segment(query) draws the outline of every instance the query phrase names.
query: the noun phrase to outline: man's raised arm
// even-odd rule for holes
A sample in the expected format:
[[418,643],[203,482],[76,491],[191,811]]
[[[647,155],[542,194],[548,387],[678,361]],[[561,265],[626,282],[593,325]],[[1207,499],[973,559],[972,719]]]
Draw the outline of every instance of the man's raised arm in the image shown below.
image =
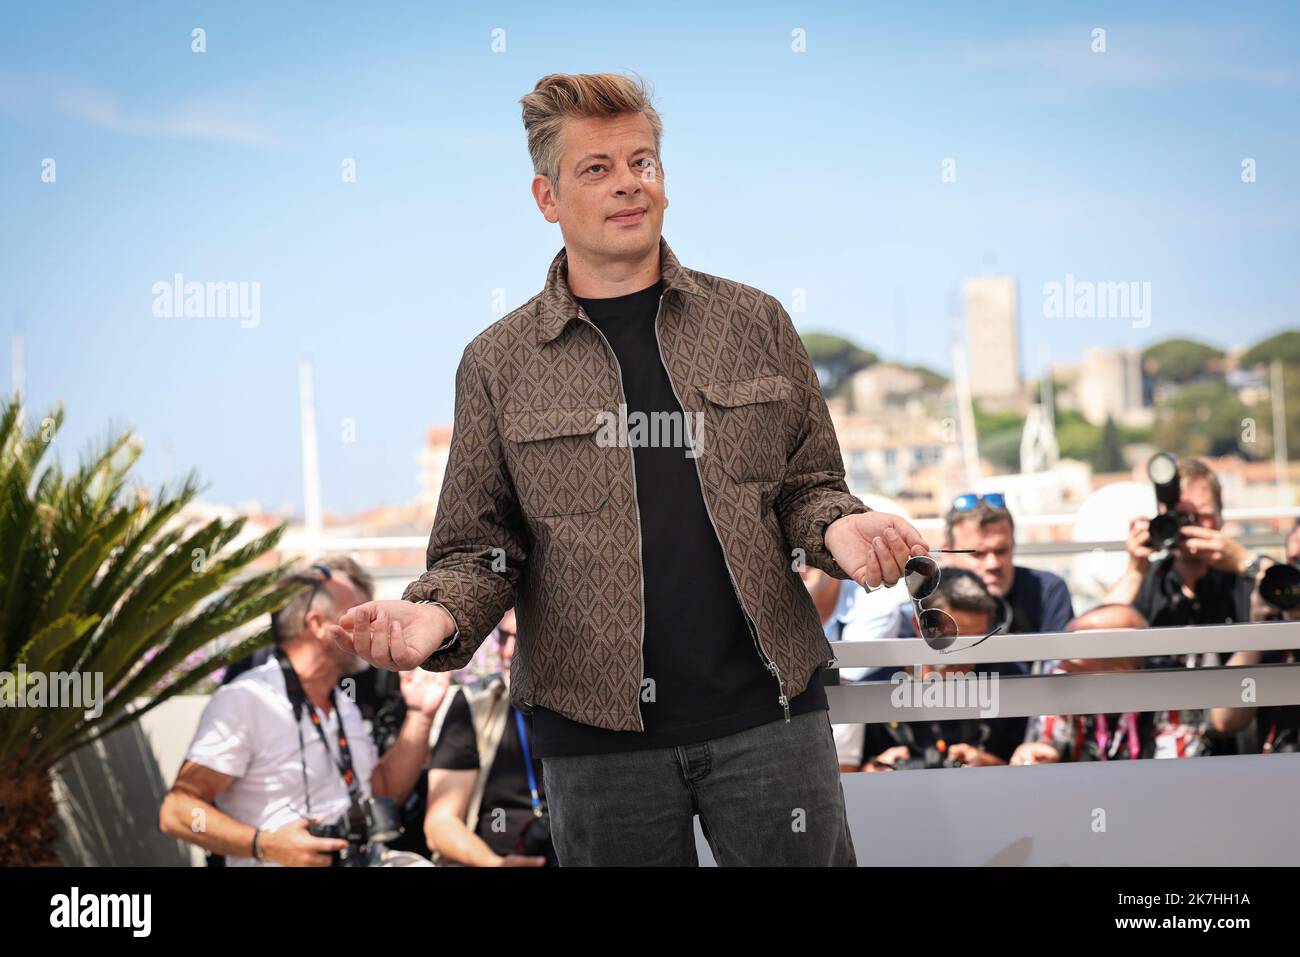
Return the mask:
[[900,517],[872,510],[849,491],[837,436],[812,363],[796,329],[779,300],[769,296],[774,339],[786,375],[792,380],[801,411],[795,441],[789,454],[781,486],[773,504],[788,545],[802,551],[803,561],[837,579],[851,579],[868,588],[897,583],[910,556],[925,554],[930,549],[915,527]]
[[426,556],[426,571],[406,587],[400,601],[371,601],[348,611],[332,634],[337,643],[374,664],[391,670],[407,670],[419,666],[431,671],[448,671],[464,667],[515,600],[515,591],[528,550],[527,534],[506,464],[493,402],[475,358],[473,341],[465,348],[456,375],[455,415],[449,456]]

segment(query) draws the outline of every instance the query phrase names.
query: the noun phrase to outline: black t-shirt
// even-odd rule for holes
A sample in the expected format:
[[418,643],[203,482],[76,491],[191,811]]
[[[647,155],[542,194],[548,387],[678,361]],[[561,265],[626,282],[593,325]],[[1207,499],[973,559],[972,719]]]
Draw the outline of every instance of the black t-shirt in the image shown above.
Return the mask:
[[[1251,600],[1254,584],[1250,578],[1212,569],[1199,578],[1194,589],[1194,597],[1190,598],[1182,591],[1183,581],[1175,565],[1173,556],[1167,556],[1150,568],[1132,605],[1144,616],[1151,627],[1175,627],[1193,625],[1244,623],[1251,621]],[[1143,663],[1144,668],[1186,667],[1190,663],[1187,655],[1148,656]]]
[[[765,670],[725,563],[722,547],[708,514],[695,459],[687,457],[685,445],[638,444],[632,448],[640,522],[644,587],[643,679],[653,679],[653,702],[644,684],[640,706],[645,732],[613,731],[579,723],[538,705],[532,717],[539,757],[661,748],[711,739],[784,718],[777,679]],[[578,298],[584,312],[601,331],[618,359],[631,433],[634,414],[672,413],[682,435],[681,409],[659,353],[655,324],[663,281],[635,293],[604,299]],[[828,708],[820,669],[813,676],[806,690],[790,699],[790,715]]]
[[1167,556],[1150,568],[1143,581],[1133,605],[1144,616],[1151,627],[1167,627],[1191,625],[1220,624],[1250,621],[1250,601],[1254,585],[1251,579],[1211,568],[1197,580],[1192,599],[1182,592],[1183,581],[1175,565],[1173,556]]
[[[475,833],[495,852],[502,855],[520,852],[516,845],[523,828],[534,815],[524,759],[518,735],[515,709],[510,707],[505,728],[485,784]],[[448,709],[430,760],[431,769],[472,770],[479,769],[478,747],[469,704],[461,690],[457,689]],[[534,754],[532,760],[539,797],[545,812],[545,800],[542,765]],[[503,821],[504,830],[494,830],[495,821]],[[526,734],[531,734],[525,717]]]

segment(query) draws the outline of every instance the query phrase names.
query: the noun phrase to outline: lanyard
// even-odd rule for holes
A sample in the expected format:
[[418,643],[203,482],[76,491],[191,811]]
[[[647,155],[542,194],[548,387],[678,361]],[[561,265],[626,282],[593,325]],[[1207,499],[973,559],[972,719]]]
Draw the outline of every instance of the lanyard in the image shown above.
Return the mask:
[[[1124,714],[1121,718],[1121,731],[1117,732],[1117,742],[1120,734],[1126,734],[1130,758],[1136,760],[1140,754],[1140,743],[1137,732],[1137,721],[1135,713],[1130,712]],[[1100,753],[1099,761],[1109,760],[1107,746],[1110,739],[1108,717],[1104,714],[1097,714],[1097,736]]]
[[512,705],[511,707],[514,712],[519,740],[523,753],[531,798],[532,809],[535,817],[541,818],[543,814],[527,737],[525,725],[522,713]]
[[297,729],[304,790],[306,795],[307,816],[311,817],[310,795],[301,722],[301,713],[305,707],[327,754],[336,767],[346,785],[353,805],[359,804],[362,799],[354,771],[349,743],[346,734],[342,715],[339,710],[335,689],[331,688],[330,697],[338,725],[338,744],[339,758],[335,759],[326,740],[321,719],[314,705],[309,701],[299,678],[282,649],[277,647],[275,654],[285,680],[286,690],[293,709]]

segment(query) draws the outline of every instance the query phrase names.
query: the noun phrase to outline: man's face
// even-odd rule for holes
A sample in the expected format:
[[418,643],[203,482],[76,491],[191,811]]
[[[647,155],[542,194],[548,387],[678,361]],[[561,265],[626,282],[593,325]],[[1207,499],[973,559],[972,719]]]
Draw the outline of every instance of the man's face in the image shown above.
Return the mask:
[[[1181,489],[1182,496],[1177,506],[1177,510],[1193,517],[1196,524],[1207,529],[1220,529],[1222,522],[1220,513],[1216,505],[1212,489],[1204,479],[1194,479],[1182,484]],[[1184,560],[1205,563],[1204,558],[1196,558],[1187,551],[1184,543],[1180,540],[1176,550]]]
[[952,532],[954,549],[974,549],[974,554],[963,555],[955,554],[946,557],[955,566],[965,568],[979,575],[991,594],[998,597],[1005,596],[1011,589],[1014,576],[1014,539],[1010,522],[1002,521],[982,526],[975,519],[955,522]]
[[343,675],[356,674],[369,668],[370,664],[364,658],[347,652],[338,646],[325,630],[325,625],[337,623],[338,619],[351,608],[369,601],[368,597],[345,574],[334,572],[332,578],[324,583],[323,588],[328,594],[333,603],[333,608],[319,598],[314,600],[311,608],[306,617],[309,631],[313,638],[322,644],[327,654],[339,667]]
[[[613,117],[564,119],[558,193],[545,175],[534,176],[533,193],[548,222],[559,222],[566,247],[578,249],[585,258],[596,261],[639,260],[659,244],[666,199],[663,174],[649,120],[641,113],[628,113]],[[614,215],[641,208],[644,212],[626,219]]]
[[1286,540],[1285,547],[1285,551],[1287,562],[1291,564],[1295,564],[1300,563],[1300,526],[1296,526],[1289,534]]
[[516,615],[513,608],[505,613],[498,626],[499,653],[503,672],[508,672],[513,659],[516,646]]

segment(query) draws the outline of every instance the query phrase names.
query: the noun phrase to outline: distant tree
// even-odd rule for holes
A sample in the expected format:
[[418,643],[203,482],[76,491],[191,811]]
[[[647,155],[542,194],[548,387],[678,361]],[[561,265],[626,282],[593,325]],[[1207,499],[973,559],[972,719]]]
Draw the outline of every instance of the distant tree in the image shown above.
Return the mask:
[[1025,422],[1025,416],[1009,411],[1000,411],[996,412],[986,411],[980,403],[976,402],[974,406],[974,421],[977,433],[982,440],[986,436],[1000,432],[1009,431],[1013,432],[1018,436],[1023,430]]
[[979,454],[996,468],[1006,471],[1019,471],[1019,449],[1026,417],[1013,412],[986,412],[979,403],[975,403],[974,418]]
[[876,354],[860,347],[848,339],[838,335],[826,333],[804,333],[801,337],[820,382],[823,394],[827,396],[833,395],[844,381],[855,373],[876,363],[879,359]]
[[1060,410],[1057,414],[1055,430],[1058,447],[1061,457],[1080,461],[1093,462],[1100,442],[1101,430],[1092,424],[1080,413],[1074,410]]
[[1208,371],[1211,363],[1223,357],[1223,352],[1199,341],[1183,338],[1171,338],[1154,344],[1142,352],[1143,368],[1154,378],[1176,383],[1185,383]]
[[1104,473],[1124,471],[1126,467],[1120,433],[1113,418],[1108,416],[1100,434],[1096,449],[1090,461],[1094,471]]
[[1240,365],[1247,368],[1268,363],[1275,359],[1291,364],[1300,364],[1300,331],[1286,331],[1260,341],[1244,353],[1240,361]]
[[1249,412],[1226,384],[1220,381],[1191,384],[1158,406],[1152,440],[1162,450],[1181,455],[1220,455],[1234,453],[1257,455],[1257,449],[1243,443],[1243,429]]
[[[1244,453],[1254,458],[1265,458],[1274,456],[1274,410],[1271,398],[1267,398],[1248,409],[1248,419],[1243,422],[1243,437],[1242,444]],[[1300,459],[1300,366],[1284,362],[1282,374],[1284,402],[1283,409],[1286,436],[1286,450],[1288,459]]]
[[978,443],[980,456],[990,462],[995,468],[1005,472],[1020,472],[1020,450],[1021,436],[1019,432],[1003,431],[986,436],[981,436]]
[[922,379],[924,389],[940,390],[949,383],[949,378],[924,365],[906,365],[900,364],[900,368],[919,374]]

